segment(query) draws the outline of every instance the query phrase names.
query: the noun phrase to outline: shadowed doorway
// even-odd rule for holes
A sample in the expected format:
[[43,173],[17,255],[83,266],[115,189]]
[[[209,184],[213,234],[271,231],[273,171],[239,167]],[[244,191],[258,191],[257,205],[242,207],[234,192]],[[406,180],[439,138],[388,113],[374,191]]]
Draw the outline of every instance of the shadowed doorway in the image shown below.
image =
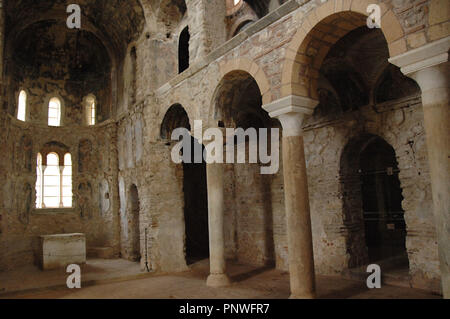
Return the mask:
[[[183,185],[185,204],[184,210],[185,220],[186,244],[186,260],[187,264],[191,264],[195,262],[209,257],[209,241],[208,218],[207,193],[206,166],[204,158],[200,164],[194,162],[194,151],[192,154],[191,163],[183,163],[183,170],[184,176]],[[196,139],[191,137],[192,150],[199,149],[205,150],[202,144],[201,146]]]
[[362,199],[365,229],[365,235],[369,258],[369,262],[373,262],[393,257],[402,256],[406,256],[406,249],[405,245],[406,235],[406,226],[404,218],[404,212],[401,205],[403,199],[402,192],[398,175],[398,168],[394,150],[390,145],[380,138],[374,138],[362,152],[360,158],[360,171]]
[[141,257],[140,244],[140,207],[138,191],[136,185],[132,184],[130,188],[130,220],[131,228],[130,226],[131,236],[131,252],[130,256],[131,260],[136,261],[140,261]]
[[[207,191],[206,168],[206,164],[202,157],[198,159],[196,164],[195,150],[204,150],[203,145],[199,144],[197,140],[188,134],[186,138],[184,135],[181,139],[188,138],[191,145],[191,155],[189,163],[184,161],[184,155],[182,165],[177,165],[178,169],[183,169],[183,175],[177,173],[177,176],[183,176],[182,184],[183,186],[184,208],[185,238],[184,242],[186,263],[189,265],[195,262],[209,257],[209,242],[208,219]],[[189,116],[181,104],[175,104],[170,107],[165,115],[161,128],[161,136],[163,140],[167,140],[171,139],[173,131],[179,128],[184,128],[191,131]]]
[[409,265],[406,243],[407,229],[404,217],[404,211],[402,207],[403,196],[399,176],[399,170],[395,151],[392,146],[379,136],[368,134],[361,134],[350,141],[345,148],[341,158],[341,176],[343,200],[343,207],[345,215],[345,223],[350,230],[347,239],[347,247],[349,254],[349,268],[357,267],[375,263],[383,266],[384,271],[393,269],[408,271]]

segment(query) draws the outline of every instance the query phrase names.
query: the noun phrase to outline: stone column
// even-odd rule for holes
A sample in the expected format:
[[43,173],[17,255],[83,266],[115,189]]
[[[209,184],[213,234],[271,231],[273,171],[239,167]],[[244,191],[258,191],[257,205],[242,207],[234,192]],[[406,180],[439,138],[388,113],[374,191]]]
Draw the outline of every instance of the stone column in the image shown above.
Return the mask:
[[44,177],[45,171],[47,167],[47,165],[41,165],[40,186],[39,200],[41,204],[39,208],[45,208],[44,199]]
[[47,166],[48,165],[42,165],[41,182],[41,187],[40,191],[41,195],[41,207],[39,208],[46,208],[44,198],[44,187],[45,177],[45,173]]
[[225,247],[224,242],[224,192],[223,169],[223,163],[211,163],[206,165],[207,167],[207,184],[208,206],[209,241],[210,259],[210,274],[207,279],[207,286],[216,287],[221,287],[229,285],[230,281],[226,273]]
[[289,265],[291,294],[290,298],[305,299],[315,298],[315,279],[312,236],[308,189],[302,125],[306,115],[311,114],[318,102],[307,98],[296,96],[289,96],[262,107],[269,112],[269,116],[278,118],[282,124],[283,132],[282,150],[286,216],[288,243]]
[[435,220],[439,254],[442,286],[444,298],[450,298],[450,111],[449,107],[450,87],[450,72],[448,58],[448,52],[450,48],[450,36],[390,59],[390,62],[400,67],[404,74],[414,79],[421,88],[425,130],[426,136],[430,169],[434,216]]
[[[60,178],[60,198],[59,207],[62,208],[64,207],[63,196],[63,180],[64,166],[59,166]],[[63,161],[62,159],[63,163],[64,163],[64,158]]]

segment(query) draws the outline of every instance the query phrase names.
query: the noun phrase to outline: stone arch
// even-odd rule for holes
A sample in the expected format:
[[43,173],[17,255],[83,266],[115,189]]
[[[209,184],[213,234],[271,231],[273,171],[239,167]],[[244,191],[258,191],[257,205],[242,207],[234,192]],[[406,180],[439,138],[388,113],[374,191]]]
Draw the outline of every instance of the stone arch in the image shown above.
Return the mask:
[[161,124],[160,129],[160,138],[166,140],[171,140],[171,134],[174,129],[183,127],[189,130],[191,130],[190,118],[187,112],[183,106],[178,103],[176,103],[169,107],[169,108],[166,112]]
[[[383,189],[391,184],[396,187],[389,190],[389,203],[385,203],[385,207],[381,208],[379,199],[377,213],[383,212],[390,215],[394,206],[403,212],[402,203],[403,197],[400,183],[398,163],[395,150],[386,140],[376,134],[365,133],[352,137],[345,146],[340,156],[340,191],[342,199],[342,203],[344,227],[346,228],[347,266],[351,268],[364,265],[368,263],[388,259],[397,255],[391,251],[386,253],[380,251],[385,249],[384,244],[374,248],[373,241],[374,233],[373,223],[374,213],[367,208],[374,205],[370,201],[377,197],[384,196],[378,188],[375,192],[368,192],[374,194],[373,198],[367,198],[368,191],[371,181],[367,181],[367,177],[376,179],[380,174],[390,182],[385,180],[375,183]],[[406,226],[403,214],[399,211],[397,215],[398,219],[395,223],[395,228],[399,233],[400,241],[404,242],[401,250],[405,255],[400,256],[400,263],[407,263],[407,259],[405,243],[406,239]],[[366,162],[368,158],[373,158],[381,167],[388,162],[392,170],[391,172],[387,166],[386,171],[373,169],[369,170],[369,166]],[[381,221],[387,223],[388,219],[384,217],[380,219],[380,228],[375,231],[383,235],[387,230],[382,230],[386,225],[381,225]],[[379,153],[382,159],[375,159],[374,150]]]
[[[260,118],[256,121],[264,126],[252,126],[257,128],[269,125],[271,121],[266,112],[262,108],[263,94],[259,83],[264,83],[265,78],[259,75],[259,81],[249,72],[239,69],[235,69],[225,73],[218,85],[214,93],[212,102],[213,108],[213,117],[219,127],[243,127],[242,121],[245,117]],[[259,72],[253,73],[257,75]]]
[[[348,1],[330,0],[308,13],[287,49],[282,74],[281,97],[292,95],[307,97],[318,100],[317,87],[320,67],[330,49],[338,40],[351,31],[366,24],[368,15],[367,10],[368,6],[374,2],[370,0]],[[400,23],[392,10],[388,9],[384,3],[378,3],[381,9],[381,24],[382,30],[388,44],[390,57],[406,52],[406,43],[403,38],[404,32]]]
[[371,97],[375,103],[381,103],[401,98],[412,96],[420,96],[420,88],[416,82],[412,79],[403,75],[399,68],[389,63],[385,68],[381,70],[373,88],[372,87]]
[[[178,260],[186,265],[189,265],[202,259],[208,258],[209,254],[208,211],[206,173],[206,162],[203,160],[198,161],[199,157],[195,156],[195,152],[200,150],[203,155],[203,145],[195,138],[191,135],[187,136],[189,140],[184,142],[185,136],[183,136],[183,148],[182,150],[183,156],[190,153],[184,153],[185,142],[191,145],[191,157],[186,162],[187,157],[183,157],[181,163],[172,163],[169,153],[172,152],[171,146],[175,145],[171,142],[171,136],[173,131],[178,128],[184,128],[191,131],[190,117],[186,109],[180,103],[175,103],[169,107],[165,114],[160,127],[160,138],[164,144],[170,148],[164,147],[164,152],[168,158],[169,164],[166,172],[162,178],[171,186],[171,205],[175,201],[180,204],[176,209],[168,208],[169,214],[173,214],[174,221],[169,225],[164,224],[159,226],[166,227],[176,228],[178,232],[176,237],[171,237],[173,244],[171,254],[175,255]],[[168,253],[170,249],[165,249],[164,253]]]
[[[222,77],[215,90],[212,101],[214,125],[226,128],[250,129],[247,137],[243,140],[236,135],[234,139],[235,143],[232,147],[237,151],[242,151],[246,159],[244,162],[231,164],[226,168],[226,183],[232,186],[232,192],[228,196],[235,198],[235,204],[228,206],[224,214],[226,254],[242,263],[260,266],[272,266],[277,262],[276,258],[273,219],[274,221],[274,204],[271,199],[274,191],[272,176],[261,174],[260,170],[262,165],[258,160],[249,160],[256,153],[256,144],[260,137],[258,129],[275,127],[275,122],[262,107],[263,91],[269,99],[270,90],[265,88],[266,78],[263,71],[255,64],[245,59],[239,59],[221,69]],[[251,194],[246,191],[252,189]]]
[[228,33],[228,39],[233,37],[240,32],[244,30],[259,19],[259,17],[252,7],[246,2],[242,0],[234,7],[234,1],[230,0],[227,4],[227,19],[229,24],[227,29]]
[[52,152],[57,154],[60,160],[60,166],[63,166],[64,164],[63,160],[66,153],[70,153],[73,154],[73,153],[69,147],[62,143],[57,141],[52,141],[46,143],[39,147],[39,154],[40,152],[43,158],[43,165],[47,165],[46,160],[47,155]]
[[[79,121],[83,118],[78,106],[82,102],[81,97],[86,94],[87,88],[95,94],[99,100],[102,112],[106,119],[111,116],[111,107],[117,105],[114,97],[117,79],[116,72],[118,65],[116,54],[118,50],[113,48],[104,41],[101,36],[86,27],[81,30],[79,36],[69,32],[62,41],[53,41],[52,34],[64,33],[67,27],[64,23],[54,21],[54,16],[51,20],[39,19],[33,24],[28,25],[23,31],[10,35],[17,38],[9,39],[5,46],[5,54],[9,56],[8,63],[8,71],[5,76],[13,79],[7,89],[8,100],[12,101],[13,92],[19,87],[25,85],[30,89],[37,87],[44,82],[61,96],[57,96],[62,103],[62,120],[64,120],[64,102],[67,108],[67,124]],[[77,68],[65,61],[62,52],[77,52],[80,57]],[[43,94],[32,94],[29,101],[33,106],[43,102],[47,105],[50,96],[47,100]],[[48,54],[53,57],[51,67],[40,75],[39,67]],[[33,110],[33,114],[29,114],[33,120],[44,120],[47,114],[45,109]],[[61,69],[56,66],[68,67],[67,75],[63,76]],[[56,85],[51,79],[63,80],[65,84]],[[83,65],[87,70],[81,74],[73,70],[82,69]],[[16,80],[16,74],[22,75]],[[21,52],[20,56],[15,52]],[[41,50],[35,48],[46,48]]]
[[[141,1],[135,0],[125,2],[118,0],[109,1],[107,6],[103,2],[82,0],[79,4],[83,9],[81,13],[82,26],[80,32],[70,32],[65,23],[67,18],[66,5],[60,1],[42,1],[38,3],[29,0],[21,2],[11,1],[4,3],[4,9],[7,22],[8,36],[5,40],[5,59],[8,63],[6,77],[14,79],[16,73],[20,74],[20,78],[26,79],[30,89],[34,86],[39,87],[38,82],[46,81],[41,77],[45,74],[53,87],[52,79],[63,79],[67,83],[59,85],[69,92],[61,92],[65,97],[70,117],[76,123],[82,118],[77,109],[86,88],[94,90],[100,103],[102,120],[108,119],[116,113],[124,93],[122,89],[124,83],[123,64],[127,48],[130,43],[138,39],[145,27],[146,19]],[[8,99],[12,104],[13,93],[18,85],[23,84],[15,80],[6,87]],[[62,67],[50,67],[44,71],[39,71],[39,67],[47,54],[50,58],[52,66],[57,65]],[[33,95],[33,104],[38,103],[42,100],[41,96]],[[72,76],[64,76],[60,73],[68,67],[66,72]],[[28,75],[24,74],[23,68],[29,70]],[[63,35],[56,40],[54,34]],[[18,52],[22,52],[23,57],[19,59]],[[78,58],[72,58],[75,51]],[[66,62],[67,57],[71,63]],[[66,51],[70,53],[68,57]]]
[[272,98],[270,88],[270,84],[268,79],[263,69],[259,65],[252,61],[246,58],[237,58],[220,64],[220,78],[222,79],[234,71],[239,71],[248,73],[256,82],[258,86],[261,93],[263,105],[271,102]]

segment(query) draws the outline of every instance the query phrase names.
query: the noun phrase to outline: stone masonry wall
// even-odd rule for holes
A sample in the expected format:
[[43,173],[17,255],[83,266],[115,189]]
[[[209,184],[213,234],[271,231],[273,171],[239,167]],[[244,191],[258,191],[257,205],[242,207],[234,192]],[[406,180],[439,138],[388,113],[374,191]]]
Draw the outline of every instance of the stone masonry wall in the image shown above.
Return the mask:
[[[391,111],[380,114],[368,113],[364,110],[357,113],[366,116],[367,127],[354,127],[359,122],[352,118],[358,115],[349,115],[333,124],[324,124],[320,127],[308,127],[306,135],[311,208],[316,266],[319,273],[339,273],[347,267],[349,260],[347,249],[347,230],[343,219],[341,185],[339,176],[340,158],[343,149],[352,137],[369,131],[382,137],[393,146],[398,158],[404,199],[403,204],[408,231],[407,244],[411,273],[414,279],[426,278],[428,282],[436,280],[439,276],[437,253],[432,216],[428,173],[422,137],[414,135],[415,130],[424,131],[420,103],[405,109],[405,121],[400,123],[391,122],[390,116],[404,111]],[[158,176],[164,181],[179,185],[177,189],[172,188],[172,194],[162,196],[161,187],[169,187],[160,180],[147,181],[145,188],[152,188],[151,192],[168,199],[159,201],[157,206],[150,207],[142,214],[153,221],[166,212],[178,210],[177,229],[183,231],[181,220],[182,212],[181,173],[165,173],[161,171],[171,165],[161,161],[162,146],[158,145],[159,130],[166,111],[173,104],[180,103],[187,112],[192,124],[194,119],[202,119],[205,126],[215,126],[213,105],[214,95],[222,75],[222,71],[236,60],[245,58],[256,63],[262,75],[268,79],[269,87],[261,87],[263,83],[256,79],[263,95],[269,91],[269,101],[281,97],[283,58],[290,40],[311,10],[321,5],[317,2],[311,1],[271,23],[266,27],[249,35],[244,40],[236,39],[245,36],[239,35],[229,42],[240,41],[239,45],[232,47],[207,65],[193,67],[158,88],[153,99],[151,90],[147,89],[149,108],[144,110],[144,114],[149,143],[144,146],[146,156],[154,155],[148,158],[151,172],[159,171]],[[226,209],[225,213],[226,229],[226,251],[229,258],[239,260],[240,255],[243,262],[258,263],[258,258],[244,248],[249,227],[257,228],[262,216],[256,216],[254,223],[245,219],[249,217],[239,210],[253,205],[263,193],[245,183],[240,186],[249,176],[249,170],[241,171],[231,165],[226,165]],[[272,199],[274,249],[277,268],[287,270],[287,248],[283,205],[282,174],[273,176],[271,193]],[[174,251],[155,239],[148,250],[156,251],[155,246],[159,246],[159,252],[154,254],[154,258],[158,259],[163,250]],[[178,249],[179,255],[171,255],[169,264],[174,265],[183,258],[183,249]],[[414,161],[407,139],[412,139],[418,146]],[[398,11],[399,2],[391,3],[383,2]],[[154,233],[160,234],[159,223],[154,222]],[[236,63],[234,68],[246,70],[246,65]],[[422,193],[423,201],[415,200],[417,191]],[[415,10],[416,6],[428,5],[427,1],[404,10]],[[251,194],[236,191],[245,188],[252,189]],[[424,21],[427,28],[427,16],[417,22]],[[183,246],[183,239],[179,236],[179,246]],[[415,175],[420,168],[422,175]],[[414,190],[411,185],[420,185]],[[239,238],[244,241],[239,246]],[[262,234],[261,239],[268,239]]]
[[[130,233],[129,190],[135,184],[139,193],[141,266],[147,261],[151,270],[166,271],[186,270],[183,205],[183,169],[170,161],[171,142],[161,139],[160,129],[164,116],[171,105],[178,103],[185,109],[193,126],[193,120],[203,120],[204,128],[217,126],[214,116],[214,100],[217,88],[223,77],[230,71],[241,70],[251,74],[258,84],[264,105],[282,97],[288,80],[282,70],[293,53],[288,48],[303,24],[315,23],[319,16],[325,17],[338,11],[361,10],[366,0],[289,1],[226,42],[225,10],[218,13],[215,6],[204,0],[186,2],[187,11],[170,26],[170,32],[159,31],[160,12],[147,1],[142,1],[147,25],[138,39],[128,45],[127,56],[118,77],[123,77],[124,87],[120,88],[116,124],[111,123],[95,128],[69,127],[56,130],[20,123],[2,112],[0,116],[0,150],[0,174],[4,189],[0,193],[0,270],[32,262],[33,238],[42,234],[79,231],[87,234],[88,246],[113,246],[116,254],[128,259],[132,244]],[[408,231],[406,246],[414,285],[433,289],[439,277],[437,249],[433,222],[430,183],[423,127],[423,116],[420,99],[413,102],[397,102],[377,114],[369,107],[346,114],[332,122],[307,123],[305,137],[316,271],[322,274],[340,273],[348,267],[351,256],[351,231],[344,219],[343,197],[340,172],[342,152],[349,141],[360,134],[369,133],[383,137],[394,149],[398,160],[404,199],[402,204]],[[260,265],[272,259],[278,269],[288,270],[282,168],[277,175],[263,177],[250,165],[225,165],[226,179],[225,199],[226,249],[227,257],[245,263]],[[35,170],[20,173],[22,153],[14,150],[25,134],[32,143],[32,168],[40,145],[55,139],[70,147],[74,164],[74,191],[81,182],[90,183],[93,195],[84,218],[77,209],[63,214],[42,215],[20,207],[25,198],[23,184],[28,183],[34,195]],[[387,13],[383,18],[383,31],[389,44],[389,55],[393,56],[449,35],[447,0],[386,0],[378,2]],[[190,68],[178,76],[178,35],[188,25],[191,31]],[[77,174],[78,148],[81,139],[89,139],[92,144],[92,165],[84,174]],[[109,201],[100,194],[109,188]],[[131,60],[134,46],[136,62]],[[218,28],[223,17],[223,32]]]
[[[102,247],[111,247],[118,257],[119,243],[115,205],[117,198],[113,191],[117,186],[114,162],[115,152],[115,124],[108,124],[100,128],[79,128],[74,135],[74,129],[63,127],[55,129],[21,122],[7,116],[2,121],[2,141],[3,154],[7,154],[2,162],[2,193],[0,242],[2,247],[0,251],[0,269],[4,270],[35,262],[35,256],[39,235],[80,232],[86,234],[87,248]],[[36,193],[36,158],[43,145],[49,142],[58,142],[67,146],[71,153],[73,165],[73,208],[61,209],[35,209]]]
[[342,119],[329,124],[324,123],[307,129],[305,136],[308,176],[316,269],[321,273],[337,273],[346,268],[350,259],[348,245],[357,244],[356,239],[354,243],[348,242],[349,234],[353,231],[345,223],[343,200],[344,196],[340,176],[340,159],[346,145],[351,139],[368,133],[382,137],[394,148],[400,171],[399,175],[404,199],[402,203],[407,227],[406,245],[410,266],[410,272],[414,285],[439,290],[439,266],[436,237],[433,223],[430,181],[420,99],[392,105],[378,115],[370,107],[348,115]]

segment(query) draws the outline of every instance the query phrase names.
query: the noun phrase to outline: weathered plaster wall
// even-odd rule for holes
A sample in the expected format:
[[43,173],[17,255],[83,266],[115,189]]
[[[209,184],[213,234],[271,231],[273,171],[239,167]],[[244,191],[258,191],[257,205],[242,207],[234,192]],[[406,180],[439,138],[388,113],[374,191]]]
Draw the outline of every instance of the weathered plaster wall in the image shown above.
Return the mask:
[[[125,95],[133,94],[131,85],[124,90],[125,77],[123,67],[123,58],[127,47],[142,31],[145,20],[142,9],[136,1],[103,4],[95,3],[80,3],[83,9],[83,30],[69,30],[66,25],[66,4],[61,1],[41,1],[38,6],[34,1],[7,1],[1,11],[1,52],[6,54],[6,59],[2,58],[2,113],[2,148],[3,164],[1,168],[2,182],[0,212],[1,225],[0,238],[0,269],[8,269],[32,263],[37,236],[56,233],[81,232],[86,234],[88,250],[99,247],[108,248],[109,257],[120,255],[117,140],[117,127],[114,121],[104,122],[115,115],[117,103],[125,100]],[[43,145],[50,142],[63,143],[71,153],[73,164],[73,208],[35,210],[36,158]],[[48,100],[54,96],[62,101],[61,127],[47,127],[47,116]],[[97,126],[86,127],[83,100],[89,93],[96,96]],[[22,89],[27,92],[27,122],[16,121],[18,92]],[[128,19],[115,19],[125,15]],[[3,8],[6,16],[3,20]]]
[[63,109],[62,124],[67,125],[73,124],[86,125],[83,100],[88,94],[92,94],[96,97],[97,115],[97,121],[101,122],[111,117],[110,105],[112,105],[111,92],[112,87],[110,74],[112,68],[111,59],[100,41],[91,33],[83,31],[79,34],[71,33],[66,33],[67,28],[65,24],[45,21],[36,23],[23,31],[18,39],[9,48],[5,73],[5,79],[8,85],[6,98],[8,111],[12,116],[16,116],[16,106],[20,90],[26,90],[28,111],[27,121],[46,124],[48,113],[47,108],[50,98],[57,96],[62,102]]
[[[73,134],[74,128],[65,127],[52,128],[21,122],[7,116],[3,120],[2,140],[4,153],[8,154],[2,162],[2,204],[0,241],[2,246],[0,269],[4,270],[35,262],[35,252],[38,236],[61,233],[86,233],[87,248],[100,247],[112,247],[117,257],[119,244],[116,209],[113,203],[118,200],[113,191],[117,186],[115,161],[116,154],[115,143],[116,129],[114,123],[94,128],[77,128],[77,134]],[[45,143],[56,141],[67,146],[72,156],[73,166],[73,208],[61,209],[35,209],[36,193],[36,158]]]

